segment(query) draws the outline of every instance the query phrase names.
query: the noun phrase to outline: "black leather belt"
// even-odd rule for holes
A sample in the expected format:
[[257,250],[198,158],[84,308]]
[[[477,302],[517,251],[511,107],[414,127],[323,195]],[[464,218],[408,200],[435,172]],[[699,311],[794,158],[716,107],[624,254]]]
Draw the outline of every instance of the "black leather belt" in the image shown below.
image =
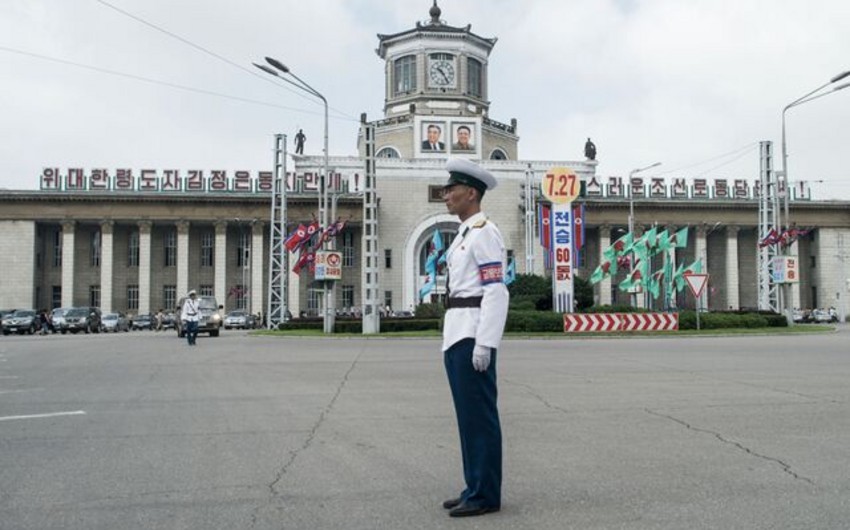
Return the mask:
[[445,305],[447,309],[456,308],[472,308],[481,307],[483,296],[479,296],[475,297],[448,297],[445,299],[446,303]]

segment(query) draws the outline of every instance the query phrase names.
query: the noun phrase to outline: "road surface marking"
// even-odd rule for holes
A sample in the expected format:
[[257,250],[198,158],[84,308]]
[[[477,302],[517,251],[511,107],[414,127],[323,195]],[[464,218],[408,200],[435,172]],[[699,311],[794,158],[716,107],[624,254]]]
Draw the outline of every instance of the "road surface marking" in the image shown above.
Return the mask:
[[10,416],[0,417],[0,421],[4,421],[24,419],[31,419],[46,418],[62,416],[83,415],[87,413],[84,411],[70,411],[68,412],[63,412],[40,414],[26,415]]

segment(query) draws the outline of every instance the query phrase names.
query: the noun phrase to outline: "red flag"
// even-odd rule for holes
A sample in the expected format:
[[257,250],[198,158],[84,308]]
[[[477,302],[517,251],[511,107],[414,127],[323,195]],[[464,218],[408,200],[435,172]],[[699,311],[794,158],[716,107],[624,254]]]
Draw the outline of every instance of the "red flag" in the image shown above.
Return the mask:
[[307,229],[303,224],[299,224],[299,225],[293,232],[289,234],[284,243],[285,248],[291,252],[295,249],[302,240],[306,237]]
[[292,268],[292,272],[299,274],[304,266],[310,264],[308,265],[312,266],[315,258],[315,253],[311,251],[306,251],[308,252],[303,252],[296,263]]
[[576,250],[582,249],[584,244],[585,232],[583,223],[584,221],[584,204],[573,206],[573,211],[574,233],[573,238],[574,242],[574,246]]
[[775,229],[771,228],[768,233],[763,240],[759,242],[758,247],[761,248],[772,245],[776,244],[780,239],[779,235]]
[[304,238],[300,241],[296,247],[296,249],[301,249],[306,246],[315,234],[319,229],[319,222],[315,219],[311,224],[306,227],[306,234]]
[[540,207],[540,217],[539,224],[540,240],[543,247],[547,249],[551,248],[551,209],[549,205],[541,204]]

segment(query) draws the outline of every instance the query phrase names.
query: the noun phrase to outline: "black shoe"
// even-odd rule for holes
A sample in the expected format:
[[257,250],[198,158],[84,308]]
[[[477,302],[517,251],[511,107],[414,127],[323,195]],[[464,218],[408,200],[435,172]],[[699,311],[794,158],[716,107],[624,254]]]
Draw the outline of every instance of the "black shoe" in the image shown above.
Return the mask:
[[449,512],[449,516],[454,517],[459,517],[476,516],[499,511],[501,507],[495,506],[473,506],[462,503]]
[[460,505],[463,501],[462,497],[457,497],[459,498],[450,499],[443,502],[442,507],[445,509],[450,510]]

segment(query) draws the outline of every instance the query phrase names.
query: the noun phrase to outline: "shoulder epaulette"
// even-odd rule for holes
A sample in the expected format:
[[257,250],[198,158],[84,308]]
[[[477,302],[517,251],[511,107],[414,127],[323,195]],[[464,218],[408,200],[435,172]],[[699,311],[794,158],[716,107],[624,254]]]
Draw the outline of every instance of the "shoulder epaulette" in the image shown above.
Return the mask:
[[484,227],[487,223],[487,219],[483,219],[479,221],[472,225],[472,228],[474,228],[478,229]]

